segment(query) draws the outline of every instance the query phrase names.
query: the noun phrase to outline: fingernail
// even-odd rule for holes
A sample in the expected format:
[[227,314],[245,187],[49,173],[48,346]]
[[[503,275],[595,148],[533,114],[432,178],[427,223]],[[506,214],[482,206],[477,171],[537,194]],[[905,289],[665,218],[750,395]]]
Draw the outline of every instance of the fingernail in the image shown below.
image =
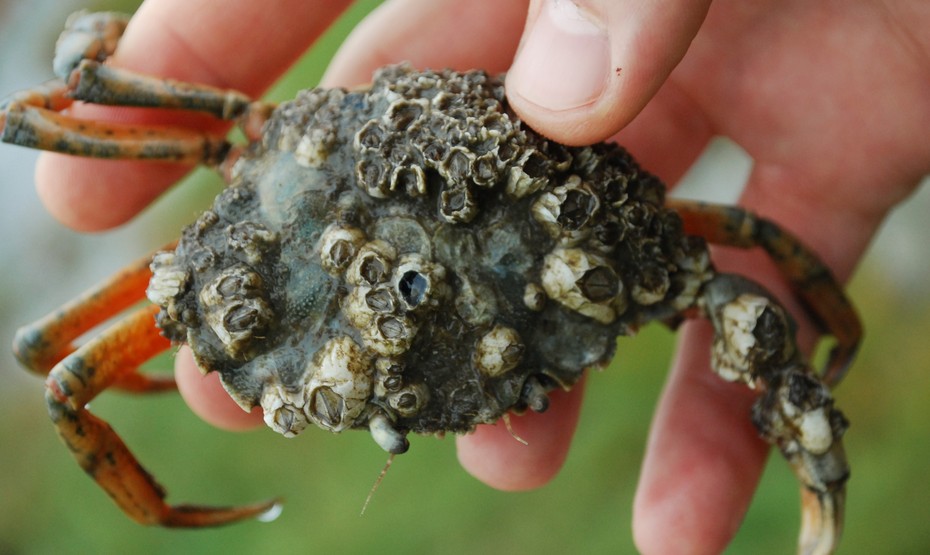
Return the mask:
[[516,93],[526,100],[544,108],[556,111],[564,111],[592,103],[600,97],[606,87],[610,61],[609,41],[605,29],[584,12],[572,0],[545,0],[535,23],[524,40],[508,75],[507,84],[511,94]]

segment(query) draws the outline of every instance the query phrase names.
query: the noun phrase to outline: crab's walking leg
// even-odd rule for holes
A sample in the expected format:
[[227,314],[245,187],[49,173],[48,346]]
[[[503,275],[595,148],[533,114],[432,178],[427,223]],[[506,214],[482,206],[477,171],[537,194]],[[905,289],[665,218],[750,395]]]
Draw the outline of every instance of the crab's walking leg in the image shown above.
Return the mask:
[[828,387],[802,359],[794,340],[795,326],[783,309],[758,285],[738,276],[719,274],[704,286],[703,306],[715,329],[712,363],[714,370],[724,379],[743,383],[762,392],[753,409],[753,421],[765,439],[778,447],[789,462],[802,485],[802,528],[798,552],[807,555],[832,554],[841,532],[846,483],[849,473],[841,438],[848,426],[846,419],[834,406]]
[[788,279],[796,293],[809,310],[822,331],[833,335],[837,343],[823,372],[824,381],[833,387],[841,380],[855,355],[862,335],[861,324],[855,310],[831,271],[806,247],[796,238],[772,222],[738,207],[709,204],[701,202],[670,199],[667,204],[681,215],[686,233],[704,237],[708,242],[744,248],[761,247],[768,253],[784,276]]
[[64,359],[52,369],[46,382],[46,398],[50,415],[61,437],[83,469],[102,487],[129,516],[140,523],[179,527],[195,527],[219,525],[258,516],[274,507],[276,501],[241,507],[221,508],[190,506],[170,506],[164,503],[165,492],[142,466],[111,427],[88,411],[85,406],[100,392],[134,371],[137,366],[169,347],[171,343],[160,334],[153,321],[159,307],[152,305],[134,312]]
[[112,54],[126,25],[127,18],[118,14],[79,14],[71,18],[57,45],[54,66],[59,79],[40,88],[15,94],[0,105],[0,140],[27,147],[89,157],[124,159],[155,160],[216,166],[226,161],[231,145],[221,136],[189,129],[109,124],[78,119],[59,113],[76,100],[105,105],[175,109],[206,113],[223,120],[236,120],[251,140],[258,138],[263,123],[274,108],[274,104],[253,100],[240,92],[155,78],[104,66],[101,62]]
[[[34,323],[19,329],[14,340],[13,351],[18,360],[29,369],[44,376],[60,361],[76,350],[73,341],[103,322],[127,309],[143,299],[151,274],[149,266],[153,256],[149,255],[138,260],[103,282],[90,289],[77,298]],[[172,390],[176,387],[171,377],[149,376],[134,371],[124,373],[116,387],[125,390],[141,392]],[[173,244],[164,248],[173,248]]]

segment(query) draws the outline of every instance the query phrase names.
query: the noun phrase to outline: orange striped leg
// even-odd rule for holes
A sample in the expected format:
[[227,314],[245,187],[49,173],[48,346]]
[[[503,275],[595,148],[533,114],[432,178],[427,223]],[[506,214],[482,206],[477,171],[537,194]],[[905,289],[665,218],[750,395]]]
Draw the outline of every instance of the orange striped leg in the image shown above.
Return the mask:
[[261,515],[275,506],[275,501],[242,507],[222,508],[195,506],[169,506],[164,501],[166,492],[141,465],[112,428],[87,410],[86,405],[97,395],[126,376],[135,374],[137,366],[170,347],[170,342],[160,335],[153,319],[160,308],[152,305],[135,311],[65,358],[52,369],[46,382],[46,399],[50,415],[60,436],[82,468],[107,492],[129,517],[143,524],[156,524],[173,527],[198,527],[219,525]]
[[833,274],[801,241],[771,221],[758,217],[742,208],[676,199],[669,199],[668,206],[678,212],[682,218],[685,231],[690,234],[700,236],[713,243],[744,248],[761,247],[768,253],[822,331],[833,336],[836,342],[821,376],[828,385],[834,386],[842,379],[857,351],[862,335],[862,328],[857,313]]
[[[52,367],[75,350],[74,341],[98,325],[122,312],[143,299],[151,274],[149,265],[153,256],[149,255],[136,261],[108,279],[87,291],[77,298],[32,324],[19,329],[14,340],[13,350],[16,357],[25,367],[43,376],[49,373]],[[142,392],[172,390],[176,387],[172,377],[148,376],[134,371],[124,374],[122,381],[115,386],[121,389]],[[166,249],[174,248],[171,243]]]

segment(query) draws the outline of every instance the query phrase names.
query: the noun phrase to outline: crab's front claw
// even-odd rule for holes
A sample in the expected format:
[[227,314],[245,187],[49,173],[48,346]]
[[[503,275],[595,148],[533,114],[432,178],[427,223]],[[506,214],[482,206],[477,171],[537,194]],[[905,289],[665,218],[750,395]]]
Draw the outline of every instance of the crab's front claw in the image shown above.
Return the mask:
[[832,553],[836,547],[842,528],[845,487],[850,472],[841,439],[849,423],[837,408],[826,384],[801,357],[795,338],[796,326],[781,306],[758,285],[738,276],[719,274],[704,286],[702,303],[715,329],[712,366],[721,377],[730,381],[741,382],[762,393],[753,408],[752,419],[763,438],[778,447],[793,469],[802,487],[802,527],[798,552],[802,555],[820,555]]
[[843,514],[845,499],[845,488],[841,486],[838,490],[829,492],[821,492],[803,488],[801,492],[802,504],[802,527],[797,552],[801,555],[820,555],[832,553],[836,547],[842,532]]
[[849,468],[841,439],[849,425],[845,417],[833,407],[833,401],[826,387],[804,367],[786,371],[759,400],[754,408],[753,420],[765,438],[778,446],[801,483],[802,525],[798,552],[803,555],[832,554],[841,535],[845,497],[845,484],[849,476]]

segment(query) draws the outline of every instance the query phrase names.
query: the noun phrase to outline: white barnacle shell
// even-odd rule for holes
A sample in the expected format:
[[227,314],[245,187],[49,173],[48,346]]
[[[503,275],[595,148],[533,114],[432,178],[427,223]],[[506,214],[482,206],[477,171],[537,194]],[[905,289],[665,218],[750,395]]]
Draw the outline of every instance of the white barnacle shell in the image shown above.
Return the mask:
[[272,381],[264,386],[260,402],[263,412],[263,419],[267,426],[288,438],[295,436],[307,426],[309,421],[304,411],[306,401],[303,391],[289,391],[276,381]]
[[545,257],[541,278],[542,286],[549,298],[557,301],[566,307],[605,324],[612,323],[627,307],[626,293],[622,282],[603,257],[577,248],[557,248]]
[[546,294],[544,289],[538,284],[531,282],[526,285],[523,298],[524,304],[528,309],[539,312],[545,307]]
[[320,427],[335,432],[339,432],[354,425],[357,417],[363,412],[373,388],[371,356],[349,336],[340,336],[328,340],[314,355],[308,369],[308,380],[305,389],[307,400],[304,410],[307,417]]
[[354,227],[337,224],[330,224],[322,234],[319,241],[320,258],[323,269],[332,275],[337,276],[343,272],[354,259],[359,249],[366,240],[365,233],[360,229]]
[[538,174],[536,166],[539,165],[538,161],[543,158],[543,155],[534,149],[528,149],[523,152],[515,165],[511,167],[505,190],[511,197],[519,199],[538,191],[548,183],[548,178],[543,174]]
[[833,443],[833,434],[827,409],[824,406],[810,411],[804,412],[798,419],[799,442],[808,451],[814,454],[822,454],[828,451]]
[[443,219],[451,223],[468,223],[477,215],[478,211],[477,201],[471,189],[465,185],[460,184],[458,185],[452,185],[443,189],[440,195],[440,214]]
[[234,358],[247,358],[249,354],[248,346],[255,339],[259,338],[272,316],[271,308],[263,296],[261,276],[244,266],[239,265],[228,268],[219,274],[200,291],[199,298],[206,322],[222,343],[226,352]]
[[361,330],[361,335],[366,347],[380,355],[388,357],[401,355],[407,351],[412,344],[418,329],[413,320],[405,315],[389,314],[385,315],[377,315],[367,327]]
[[225,230],[229,246],[242,252],[249,264],[259,264],[266,252],[278,239],[278,234],[259,223],[250,221],[243,221],[227,226]]
[[712,366],[718,375],[728,381],[740,381],[750,386],[755,382],[751,373],[750,353],[757,343],[753,331],[759,318],[765,309],[771,305],[768,299],[760,295],[743,294],[724,305],[720,312],[720,331],[714,343],[712,351]]
[[800,447],[815,455],[826,453],[833,446],[834,436],[830,418],[830,398],[824,386],[815,380],[800,374],[794,374],[778,389],[778,407],[781,418],[779,423],[782,433],[791,436]]
[[596,196],[587,185],[582,182],[580,176],[573,175],[568,178],[564,184],[556,187],[540,195],[531,207],[531,212],[534,218],[547,232],[552,238],[560,240],[560,244],[566,247],[575,246],[590,234],[590,230],[584,226],[599,207],[599,202]]
[[151,265],[152,276],[146,291],[146,296],[151,302],[164,308],[171,319],[178,320],[179,316],[177,312],[176,301],[178,297],[188,286],[190,279],[190,273],[185,269],[175,265],[175,254],[171,252],[159,252],[153,257]]
[[679,275],[682,283],[678,293],[672,301],[672,306],[678,310],[683,310],[695,304],[702,287],[713,275],[713,269],[710,263],[710,258],[706,248],[693,248],[675,258],[675,264],[680,271]]
[[482,374],[492,377],[497,377],[513,369],[520,363],[525,347],[522,343],[518,332],[512,328],[496,324],[492,329],[480,338],[474,352],[473,359],[474,365]]
[[301,166],[311,168],[319,168],[324,164],[329,155],[335,139],[328,130],[316,128],[311,128],[305,131],[293,151],[294,160]]
[[391,175],[389,187],[391,191],[403,190],[408,194],[412,196],[424,196],[427,192],[427,184],[426,175],[422,168],[418,165],[404,165],[395,167]]
[[265,135],[263,138],[264,147],[269,148],[274,147],[283,152],[293,152],[301,138],[301,131],[297,126],[298,125],[283,125],[279,131],[276,145],[270,145],[268,140],[271,135]]
[[367,285],[372,286],[386,280],[391,273],[392,263],[396,256],[396,251],[390,244],[381,240],[375,240],[364,244],[360,247],[356,256],[352,261],[346,272],[346,281],[353,285]]
[[381,119],[385,125],[397,131],[403,131],[422,117],[427,116],[430,110],[430,102],[428,99],[416,98],[402,98],[392,102],[387,108]]
[[461,146],[453,146],[448,152],[438,168],[440,175],[451,184],[461,185],[468,181],[472,172],[472,168],[477,156],[468,149]]
[[390,393],[385,397],[390,408],[399,415],[403,417],[411,417],[418,413],[426,404],[429,398],[429,392],[424,384],[417,383],[408,385],[396,392]]
[[352,289],[343,300],[341,308],[344,315],[351,325],[357,329],[362,330],[371,326],[376,315],[376,313],[371,309],[366,301],[366,296],[373,289],[368,286],[359,286]]
[[398,297],[406,310],[410,311],[425,307],[433,307],[437,302],[437,297],[441,296],[445,283],[445,268],[441,265],[428,260],[418,253],[410,253],[402,256],[399,260],[394,270],[392,280]]
[[652,267],[646,270],[649,272],[641,275],[639,280],[630,287],[630,296],[637,303],[645,306],[657,303],[663,300],[668,292],[671,284],[668,273],[664,268]]

